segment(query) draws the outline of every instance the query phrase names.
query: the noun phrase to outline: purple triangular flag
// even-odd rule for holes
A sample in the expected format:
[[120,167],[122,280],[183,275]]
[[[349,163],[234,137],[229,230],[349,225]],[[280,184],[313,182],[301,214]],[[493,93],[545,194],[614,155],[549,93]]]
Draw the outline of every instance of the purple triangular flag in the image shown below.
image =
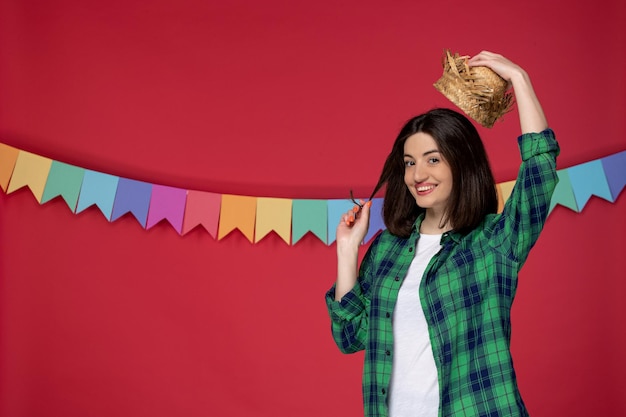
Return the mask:
[[124,178],[120,178],[117,189],[111,220],[113,221],[119,218],[130,211],[145,229],[151,200],[152,184],[148,183]]
[[371,200],[373,205],[370,208],[370,219],[368,232],[364,240],[364,243],[368,243],[379,231],[386,229],[382,215],[383,198],[375,198]]
[[621,152],[601,159],[602,164],[612,197],[614,202],[626,184],[626,151]]

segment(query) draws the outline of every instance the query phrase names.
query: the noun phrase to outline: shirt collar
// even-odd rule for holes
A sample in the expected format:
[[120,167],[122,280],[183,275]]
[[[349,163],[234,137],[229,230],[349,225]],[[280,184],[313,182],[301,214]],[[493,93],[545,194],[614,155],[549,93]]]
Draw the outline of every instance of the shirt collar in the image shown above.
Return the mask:
[[[450,230],[450,231],[443,233],[441,243],[443,244],[450,240],[451,240],[458,244],[462,238],[462,234],[454,230]],[[413,225],[412,234],[415,235],[420,235],[419,230],[422,223],[425,217],[425,213],[423,212],[418,215],[418,216]]]

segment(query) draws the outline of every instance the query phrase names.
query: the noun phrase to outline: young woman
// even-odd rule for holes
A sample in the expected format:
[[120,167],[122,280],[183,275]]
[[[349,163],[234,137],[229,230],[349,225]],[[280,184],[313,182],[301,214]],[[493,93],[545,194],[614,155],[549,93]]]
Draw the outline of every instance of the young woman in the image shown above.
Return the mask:
[[385,163],[380,180],[386,184],[383,212],[386,228],[371,244],[359,268],[358,249],[368,230],[370,203],[345,214],[337,228],[338,273],[336,282],[326,295],[334,339],[342,352],[350,353],[365,349],[363,391],[365,415],[400,417],[495,416],[508,417],[528,415],[518,389],[510,351],[510,312],[516,289],[518,273],[537,239],[546,219],[552,194],[557,183],[556,162],[559,148],[525,70],[500,55],[484,51],[468,60],[471,66],[487,66],[509,82],[514,91],[521,125],[521,135],[518,139],[522,162],[515,186],[501,213],[497,214],[497,198],[495,184],[484,147],[474,126],[466,117],[452,110],[436,109],[412,119],[402,128]]

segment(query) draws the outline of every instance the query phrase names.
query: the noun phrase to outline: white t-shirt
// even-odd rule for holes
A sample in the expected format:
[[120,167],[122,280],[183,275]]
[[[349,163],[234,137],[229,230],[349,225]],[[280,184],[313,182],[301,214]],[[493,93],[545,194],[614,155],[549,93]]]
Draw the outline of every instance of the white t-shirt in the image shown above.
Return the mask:
[[438,417],[439,395],[438,377],[426,320],[422,308],[419,295],[420,283],[429,262],[432,258],[441,248],[440,243],[442,235],[427,235],[421,234],[418,242],[415,256],[400,289],[393,315],[394,354],[389,397],[389,417]]

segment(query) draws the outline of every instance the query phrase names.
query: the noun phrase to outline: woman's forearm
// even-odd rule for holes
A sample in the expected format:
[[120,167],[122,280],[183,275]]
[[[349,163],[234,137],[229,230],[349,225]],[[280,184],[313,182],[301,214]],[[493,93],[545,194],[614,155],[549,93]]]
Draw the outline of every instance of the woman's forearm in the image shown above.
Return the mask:
[[345,294],[352,290],[357,281],[358,251],[338,249],[338,254],[337,252],[338,261],[337,266],[338,264],[337,279],[335,289],[335,300],[340,301]]
[[511,77],[511,81],[515,94],[522,134],[526,133],[541,132],[549,126],[540,103],[535,93],[528,75],[522,68]]

